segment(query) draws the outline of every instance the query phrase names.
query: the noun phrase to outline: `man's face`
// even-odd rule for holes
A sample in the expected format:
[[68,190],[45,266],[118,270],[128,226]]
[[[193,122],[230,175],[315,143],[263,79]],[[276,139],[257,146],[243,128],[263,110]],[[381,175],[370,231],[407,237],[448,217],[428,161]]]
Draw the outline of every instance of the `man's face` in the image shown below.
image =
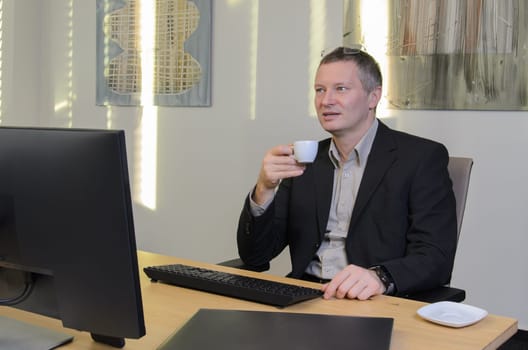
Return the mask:
[[321,65],[316,74],[314,87],[315,89],[315,106],[320,124],[327,131],[336,136],[341,136],[350,133],[354,133],[366,131],[370,125],[375,115],[374,110],[378,102],[381,95],[381,87],[375,89],[371,92],[365,91],[359,79],[357,65],[351,61],[339,61]]

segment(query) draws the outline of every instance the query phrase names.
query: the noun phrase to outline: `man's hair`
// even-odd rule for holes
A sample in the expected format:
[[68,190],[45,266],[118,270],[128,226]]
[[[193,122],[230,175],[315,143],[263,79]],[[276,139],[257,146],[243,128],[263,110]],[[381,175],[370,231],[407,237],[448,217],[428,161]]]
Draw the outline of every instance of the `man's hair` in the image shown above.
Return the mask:
[[377,87],[382,85],[382,75],[378,64],[374,58],[366,52],[359,49],[344,47],[338,47],[324,56],[321,60],[319,66],[330,63],[344,61],[351,61],[355,63],[358,69],[359,78],[363,87],[367,92],[371,92]]

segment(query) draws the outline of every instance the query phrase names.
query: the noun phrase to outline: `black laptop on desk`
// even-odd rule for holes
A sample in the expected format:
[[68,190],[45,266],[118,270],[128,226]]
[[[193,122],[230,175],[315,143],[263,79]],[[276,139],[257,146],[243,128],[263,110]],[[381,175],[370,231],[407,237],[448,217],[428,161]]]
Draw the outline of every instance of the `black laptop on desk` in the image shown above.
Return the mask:
[[182,328],[173,334],[160,346],[157,350],[200,350],[204,349],[225,350],[277,350],[281,349],[296,350],[326,350],[331,349],[376,350],[389,350],[393,325],[393,318],[344,316],[277,312],[200,309]]

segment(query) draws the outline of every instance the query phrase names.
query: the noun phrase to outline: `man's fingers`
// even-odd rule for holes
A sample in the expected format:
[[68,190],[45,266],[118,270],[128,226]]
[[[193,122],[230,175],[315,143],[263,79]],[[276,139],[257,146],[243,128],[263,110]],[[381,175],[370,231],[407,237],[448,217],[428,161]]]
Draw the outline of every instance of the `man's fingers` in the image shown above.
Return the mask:
[[326,300],[334,297],[340,299],[346,298],[364,300],[368,299],[377,294],[381,294],[379,284],[375,277],[371,275],[369,270],[354,265],[350,265],[341,271],[328,283],[322,286],[323,296]]

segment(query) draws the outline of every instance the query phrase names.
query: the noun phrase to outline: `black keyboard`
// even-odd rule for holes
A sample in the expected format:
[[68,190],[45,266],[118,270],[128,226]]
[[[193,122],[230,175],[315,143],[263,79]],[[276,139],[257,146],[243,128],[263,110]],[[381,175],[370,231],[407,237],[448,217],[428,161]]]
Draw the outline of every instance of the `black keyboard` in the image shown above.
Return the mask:
[[305,287],[251,277],[244,276],[213,270],[186,265],[178,264],[155,266],[143,268],[146,275],[155,281],[159,281],[184,287],[261,303],[282,307],[303,301],[320,297],[323,293],[318,289]]

